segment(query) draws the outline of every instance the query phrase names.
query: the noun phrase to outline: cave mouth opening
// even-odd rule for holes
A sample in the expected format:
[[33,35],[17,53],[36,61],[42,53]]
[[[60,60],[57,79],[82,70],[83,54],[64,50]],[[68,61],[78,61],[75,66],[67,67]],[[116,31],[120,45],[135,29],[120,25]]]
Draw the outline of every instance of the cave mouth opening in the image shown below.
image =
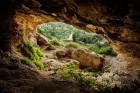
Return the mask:
[[86,32],[86,31],[72,25],[64,23],[65,22],[49,22],[47,23],[39,24],[37,27],[37,31],[41,34],[45,36],[49,41],[49,43],[53,45],[58,48],[60,47],[67,48],[81,48],[79,49],[83,48],[87,49],[98,54],[108,55],[112,56],[116,56],[117,55],[114,51],[109,44],[108,40],[106,39],[101,35],[96,33],[90,32]]

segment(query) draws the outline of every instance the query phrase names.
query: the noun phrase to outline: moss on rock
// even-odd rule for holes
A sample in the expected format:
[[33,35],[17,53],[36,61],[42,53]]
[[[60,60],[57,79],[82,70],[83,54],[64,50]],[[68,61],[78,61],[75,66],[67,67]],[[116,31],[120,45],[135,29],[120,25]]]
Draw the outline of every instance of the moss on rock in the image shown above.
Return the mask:
[[44,65],[42,61],[41,60],[42,56],[43,58],[43,53],[39,47],[35,45],[30,41],[27,41],[23,42],[23,49],[25,53],[24,56],[26,56],[21,59],[21,60],[27,64],[27,65],[31,65],[32,63],[35,64],[36,67],[41,70],[42,69],[44,68]]

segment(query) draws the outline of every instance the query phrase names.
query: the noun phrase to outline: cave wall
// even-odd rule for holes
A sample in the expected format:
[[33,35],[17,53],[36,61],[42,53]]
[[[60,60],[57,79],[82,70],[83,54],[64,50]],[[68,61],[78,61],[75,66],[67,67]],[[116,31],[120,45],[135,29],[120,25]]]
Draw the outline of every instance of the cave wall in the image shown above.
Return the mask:
[[101,30],[101,33],[109,39],[110,39],[111,44],[116,51],[124,56],[134,57],[140,57],[139,52],[140,54],[140,30],[139,32],[140,26],[140,1],[136,0],[111,0],[113,1],[107,0],[61,0],[48,0],[50,1],[42,0],[36,0],[40,5],[39,9],[43,10],[49,13],[55,13],[60,17],[64,18],[68,23],[72,23],[83,27],[87,25],[88,24],[92,24],[92,25],[101,27],[105,30]]
[[17,35],[16,31],[16,27],[15,29],[16,26],[14,18],[16,9],[19,7],[20,7],[21,1],[22,0],[1,0],[0,3],[0,14],[1,12],[0,19],[0,49],[4,50],[5,51],[10,50],[11,46],[15,43],[14,41],[18,42],[17,41],[16,39],[15,41],[16,33]]
[[[14,21],[16,20],[13,20],[15,16],[15,11],[21,9],[28,8],[24,10],[27,11],[31,10],[42,13],[50,14],[55,13],[56,17],[64,19],[66,22],[74,24],[84,28],[89,24],[103,28],[104,29],[98,32],[101,33],[109,39],[111,44],[116,51],[124,56],[132,57],[136,57],[138,58],[140,57],[139,52],[140,54],[140,30],[139,32],[140,26],[140,1],[136,0],[111,0],[113,1],[107,0],[56,0],[10,0],[4,1],[6,0],[1,0],[0,3],[0,9],[1,13],[0,18],[0,23],[1,31],[0,29],[1,39],[0,37],[1,44],[0,48],[8,49],[8,46],[10,46],[16,42],[17,42],[17,38],[20,43],[20,39],[17,35],[17,25]],[[95,32],[97,30],[93,29],[94,33]],[[24,13],[24,11],[21,12]]]

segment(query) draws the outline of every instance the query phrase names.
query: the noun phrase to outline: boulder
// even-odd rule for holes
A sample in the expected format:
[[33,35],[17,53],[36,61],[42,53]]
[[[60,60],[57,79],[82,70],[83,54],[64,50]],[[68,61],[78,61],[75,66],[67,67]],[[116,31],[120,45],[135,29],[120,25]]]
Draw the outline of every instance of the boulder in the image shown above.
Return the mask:
[[57,50],[56,52],[56,56],[59,58],[63,58],[67,57],[71,59],[73,59],[79,61],[79,65],[81,68],[90,67],[94,68],[95,69],[100,70],[102,68],[105,61],[103,57],[90,51],[86,49],[81,49],[67,48],[69,49]]
[[39,33],[36,33],[37,37],[37,43],[40,45],[47,45],[48,43],[48,39],[43,35]]
[[98,55],[93,54],[93,53],[88,51],[84,49],[75,49],[75,50],[71,52],[71,58],[76,60],[80,62],[79,66],[80,64],[80,67],[91,67],[98,70],[102,68],[105,61],[104,58]]
[[39,33],[36,33],[37,40],[37,44],[41,46],[45,46],[45,49],[50,50],[54,50],[56,48],[54,46],[49,43],[48,38],[43,35]]
[[66,50],[57,50],[55,53],[55,54],[58,58],[62,58],[66,57]]
[[99,26],[95,26],[91,24],[87,24],[86,26],[86,30],[90,32],[103,33],[104,32],[104,28]]

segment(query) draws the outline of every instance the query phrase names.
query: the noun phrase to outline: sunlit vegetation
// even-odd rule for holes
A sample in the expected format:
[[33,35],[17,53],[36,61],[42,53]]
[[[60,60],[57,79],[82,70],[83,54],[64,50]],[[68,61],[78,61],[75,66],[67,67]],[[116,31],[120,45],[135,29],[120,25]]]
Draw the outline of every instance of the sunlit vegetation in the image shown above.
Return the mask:
[[97,82],[96,78],[99,74],[100,75],[105,72],[104,70],[98,71],[96,71],[91,68],[79,69],[78,64],[76,62],[72,61],[70,62],[66,65],[61,67],[62,66],[56,67],[58,66],[55,66],[51,69],[55,72],[52,74],[57,74],[61,75],[62,78],[67,79],[74,79],[80,83],[81,84],[85,86],[88,86],[93,88],[97,90],[96,91],[102,92],[107,91],[111,91],[111,87],[108,82],[104,81],[104,82],[101,83],[103,84],[97,84]]
[[110,55],[115,56],[117,55],[110,46],[105,44],[101,44],[100,42],[93,44],[86,44],[86,47],[89,47],[87,48],[97,53],[102,54]]
[[40,48],[35,45],[31,42],[29,41],[27,41],[23,43],[23,49],[25,53],[24,54],[25,57],[21,58],[21,61],[26,64],[29,65],[35,65],[39,70],[40,68],[40,70],[44,68],[44,65],[42,61],[41,60],[41,59],[43,55],[43,53],[40,49]]
[[106,39],[102,36],[95,33],[90,33],[83,30],[77,28],[71,25],[60,22],[50,22],[46,24],[46,23],[40,25],[39,24],[37,28],[38,32],[44,35],[48,38],[51,40],[49,40],[52,45],[64,47],[69,48],[69,47],[76,48],[86,48],[97,53],[102,54],[110,55],[115,56],[117,55],[114,51],[109,45]]
[[102,41],[103,43],[103,40],[105,44],[105,41],[103,37],[95,33],[90,33],[83,30],[79,30],[79,31],[74,32],[73,36],[73,40],[74,42],[78,42],[88,44],[95,44],[97,42],[101,42]]
[[64,42],[60,40],[57,39],[57,38],[53,38],[48,41],[51,45],[58,46],[60,47],[61,45],[63,47],[64,46]]
[[[108,41],[102,36],[98,34],[94,33],[90,33],[83,30],[77,28],[71,25],[66,24],[61,22],[50,22],[46,24],[45,23],[37,26],[37,31],[47,37],[50,44],[58,48],[73,48],[77,49],[84,48],[90,51],[90,52],[93,51],[99,54],[103,54],[108,55],[115,56],[117,55],[109,45]],[[96,91],[102,92],[107,91],[111,91],[111,87],[109,83],[107,81],[103,81],[103,82],[99,84],[97,81],[97,77],[101,75],[106,72],[105,68],[103,68],[100,70],[96,70],[91,67],[84,68],[80,68],[78,62],[77,62],[73,60],[71,61],[70,61],[61,66],[55,65],[51,66],[51,71],[53,71],[52,75],[58,75],[63,79],[73,79],[79,82],[81,85],[91,87],[91,88],[96,89]],[[47,59],[53,59],[59,61],[61,61],[62,60],[53,55],[51,55],[47,57],[49,58]],[[81,52],[77,52],[76,56],[80,58]],[[27,61],[29,64],[28,60]]]
[[70,42],[64,46],[67,48],[80,48],[81,47],[80,44],[74,42]]
[[48,22],[50,23],[46,24],[45,23],[38,26],[37,29],[39,32],[51,39],[54,37],[56,37],[58,39],[67,39],[70,35],[71,33],[72,35],[72,32],[74,29],[72,25],[70,25],[60,22]]

